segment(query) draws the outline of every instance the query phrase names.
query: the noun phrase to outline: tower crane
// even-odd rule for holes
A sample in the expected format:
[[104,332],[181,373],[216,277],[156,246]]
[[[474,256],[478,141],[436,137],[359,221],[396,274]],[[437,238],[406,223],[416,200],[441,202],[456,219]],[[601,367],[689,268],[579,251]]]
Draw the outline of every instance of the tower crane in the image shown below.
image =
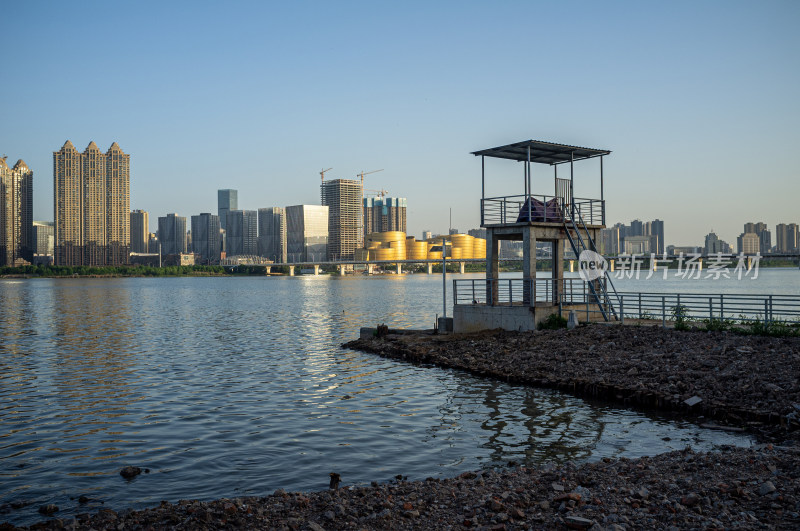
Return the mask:
[[360,176],[362,187],[363,185],[364,176],[370,174],[378,172],[383,171],[383,169],[377,169],[379,170],[368,171],[370,172],[365,172],[363,171],[356,175],[359,176]]
[[381,198],[385,197],[388,193],[388,191],[384,189],[379,190],[371,189],[364,189],[364,192],[371,192],[375,193]]
[[321,181],[324,181],[324,174],[329,171],[333,169],[334,168],[330,168],[322,170],[320,172],[321,177]]

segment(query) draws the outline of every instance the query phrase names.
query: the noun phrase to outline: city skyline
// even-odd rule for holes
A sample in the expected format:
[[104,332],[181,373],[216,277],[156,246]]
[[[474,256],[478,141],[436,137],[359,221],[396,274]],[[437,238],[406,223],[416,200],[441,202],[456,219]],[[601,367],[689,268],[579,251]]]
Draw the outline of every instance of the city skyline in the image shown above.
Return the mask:
[[[314,9],[239,3],[232,6],[145,3],[94,10],[89,6],[18,4],[7,6],[6,17],[26,23],[7,27],[0,36],[0,55],[8,69],[27,81],[0,87],[0,111],[12,127],[0,131],[1,151],[23,158],[34,172],[34,219],[48,220],[54,204],[48,181],[51,148],[69,138],[78,145],[115,140],[133,154],[131,207],[151,212],[150,222],[166,213],[218,212],[212,200],[218,188],[240,189],[243,208],[316,203],[318,170],[333,167],[328,178],[354,179],[359,172],[386,168],[365,178],[365,188],[384,189],[409,200],[408,232],[446,231],[451,206],[454,227],[479,227],[480,161],[469,152],[529,137],[607,149],[605,193],[608,220],[663,219],[669,228],[668,244],[697,244],[712,227],[725,241],[736,242],[742,217],[759,218],[769,226],[792,222],[800,184],[791,154],[800,137],[796,127],[800,106],[794,94],[800,72],[787,67],[800,52],[800,39],[793,30],[800,16],[798,3],[775,1],[757,5],[743,2],[675,3],[660,6],[623,2],[611,6],[513,5],[513,18],[478,3],[460,3],[454,20],[452,5],[365,6],[316,4]],[[66,67],[61,51],[125,67],[105,77]],[[536,67],[520,68],[512,50],[529,49],[567,66],[553,76]],[[522,192],[522,172],[512,163],[486,192],[500,196]],[[550,177],[536,169],[533,175],[533,192],[548,193]],[[123,30],[111,22],[123,15],[129,22]],[[407,38],[409,27],[419,38]]]

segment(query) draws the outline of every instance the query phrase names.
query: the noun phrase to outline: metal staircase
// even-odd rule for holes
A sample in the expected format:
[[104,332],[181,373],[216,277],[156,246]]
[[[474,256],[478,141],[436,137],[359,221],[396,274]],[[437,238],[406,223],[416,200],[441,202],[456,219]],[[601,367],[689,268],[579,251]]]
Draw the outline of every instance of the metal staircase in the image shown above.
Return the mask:
[[[580,258],[580,253],[585,250],[597,252],[596,244],[584,222],[580,212],[580,208],[574,205],[565,205],[564,217],[564,229],[576,258]],[[604,274],[601,278],[593,281],[587,282],[592,298],[597,305],[605,321],[614,320],[619,320],[616,309],[614,304],[620,305],[620,299],[611,279],[608,274]],[[573,239],[573,231],[576,237]],[[568,211],[569,206],[571,211]]]

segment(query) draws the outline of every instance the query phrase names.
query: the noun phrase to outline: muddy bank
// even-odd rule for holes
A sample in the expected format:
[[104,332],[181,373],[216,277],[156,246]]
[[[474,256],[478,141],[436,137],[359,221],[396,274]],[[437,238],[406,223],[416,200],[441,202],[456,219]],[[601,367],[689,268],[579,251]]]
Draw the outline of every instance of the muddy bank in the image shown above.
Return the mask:
[[578,466],[571,464],[534,468],[514,467],[465,473],[450,479],[407,482],[400,479],[396,483],[361,487],[346,487],[346,477],[338,490],[308,493],[277,491],[271,496],[224,499],[210,502],[182,501],[141,511],[116,512],[108,510],[63,521],[55,518],[32,527],[43,529],[299,529],[560,529],[624,530],[641,529],[689,529],[712,528],[760,529],[769,528],[796,529],[800,526],[800,449],[763,446],[755,449],[725,448],[715,453],[697,453],[687,450],[638,459],[605,460]]
[[580,396],[612,400],[624,405],[681,412],[713,419],[727,425],[746,427],[766,427],[777,437],[800,426],[800,338],[782,338],[746,336],[725,332],[680,331],[651,326],[591,325],[571,330],[551,330],[532,333],[496,331],[465,335],[391,334],[381,338],[359,339],[343,346],[392,358],[466,370],[475,374],[564,391]]

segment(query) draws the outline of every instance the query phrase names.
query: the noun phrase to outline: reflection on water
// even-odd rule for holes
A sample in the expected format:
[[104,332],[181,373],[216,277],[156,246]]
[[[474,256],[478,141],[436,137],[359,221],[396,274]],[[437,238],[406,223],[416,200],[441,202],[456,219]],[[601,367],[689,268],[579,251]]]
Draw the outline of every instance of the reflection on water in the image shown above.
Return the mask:
[[[279,487],[298,490],[325,489],[330,471],[338,471],[346,484],[385,480],[399,473],[417,479],[514,461],[522,463],[650,454],[691,445],[705,449],[721,443],[748,444],[748,439],[584,402],[567,395],[474,378],[464,373],[409,365],[339,348],[341,343],[356,336],[359,327],[383,322],[398,327],[429,327],[441,306],[441,276],[412,275],[373,278],[331,277],[261,278],[84,279],[0,281],[0,519],[24,524],[37,520],[36,507],[55,502],[63,516],[100,507],[149,506],[163,499],[206,498],[268,493]],[[131,463],[151,470],[128,483],[117,474],[120,468]],[[95,501],[80,509],[74,499],[83,494]],[[30,504],[20,510],[9,507],[20,502]]]

